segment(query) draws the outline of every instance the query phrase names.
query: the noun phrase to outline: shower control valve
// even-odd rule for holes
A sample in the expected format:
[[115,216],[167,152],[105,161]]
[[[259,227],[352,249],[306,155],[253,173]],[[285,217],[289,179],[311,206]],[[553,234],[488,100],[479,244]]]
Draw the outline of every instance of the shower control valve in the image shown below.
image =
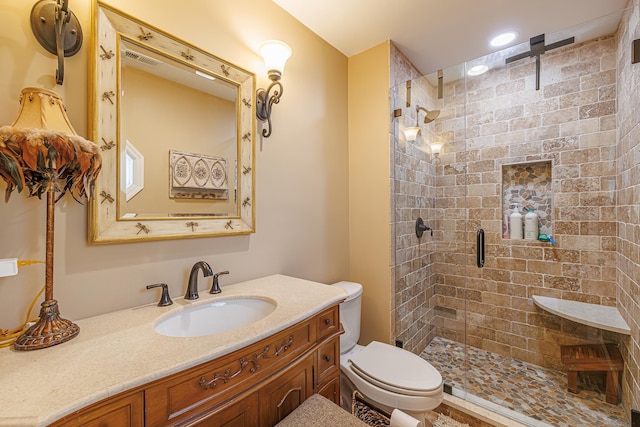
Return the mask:
[[424,232],[426,231],[430,231],[430,235],[433,236],[433,231],[430,226],[425,225],[423,219],[419,216],[416,221],[415,228],[416,237],[421,238]]

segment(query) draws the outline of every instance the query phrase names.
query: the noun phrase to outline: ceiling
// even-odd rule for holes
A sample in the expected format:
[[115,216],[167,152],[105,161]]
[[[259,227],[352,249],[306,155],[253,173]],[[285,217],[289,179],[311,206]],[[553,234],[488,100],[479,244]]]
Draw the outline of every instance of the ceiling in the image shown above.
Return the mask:
[[[418,69],[423,75],[483,56],[499,49],[490,47],[489,41],[493,36],[508,30],[515,30],[520,34],[512,45],[529,41],[531,37],[544,33],[549,35],[586,22],[590,37],[615,32],[621,11],[627,4],[627,0],[394,0],[330,0],[314,1],[292,0],[272,0],[325,40],[347,56],[351,56],[366,50],[386,40],[391,40]],[[613,19],[591,20],[617,12]],[[577,42],[587,39],[575,37]]]

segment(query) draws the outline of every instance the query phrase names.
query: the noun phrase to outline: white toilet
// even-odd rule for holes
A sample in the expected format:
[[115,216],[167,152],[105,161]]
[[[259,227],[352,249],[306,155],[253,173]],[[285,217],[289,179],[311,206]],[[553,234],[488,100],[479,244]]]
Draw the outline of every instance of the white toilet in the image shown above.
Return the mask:
[[345,281],[334,284],[345,290],[348,295],[346,299],[340,306],[340,320],[345,332],[340,338],[341,352],[340,362],[341,370],[341,399],[346,409],[350,410],[353,390],[357,389],[369,402],[390,414],[394,408],[398,408],[424,423],[426,413],[439,405],[443,399],[443,380],[439,372],[430,364],[420,357],[406,350],[387,344],[374,341],[365,346],[357,345],[360,333],[360,324],[362,285]]

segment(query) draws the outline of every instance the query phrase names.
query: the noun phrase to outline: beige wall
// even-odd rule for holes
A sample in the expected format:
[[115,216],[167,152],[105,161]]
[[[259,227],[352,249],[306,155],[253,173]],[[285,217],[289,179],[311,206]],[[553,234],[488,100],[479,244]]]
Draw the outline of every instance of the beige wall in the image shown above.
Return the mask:
[[[294,49],[283,76],[284,96],[273,112],[274,132],[269,139],[257,142],[256,234],[241,236],[95,246],[87,244],[87,208],[66,197],[56,205],[55,292],[64,317],[76,319],[151,302],[158,299],[158,291],[145,291],[145,284],[168,282],[172,296],[182,295],[190,268],[196,260],[207,260],[216,271],[229,269],[232,273],[221,281],[223,285],[269,274],[280,273],[328,283],[348,278],[347,61],[346,57],[313,34],[272,2],[259,0],[235,0],[231,2],[192,1],[176,7],[175,2],[166,0],[142,1],[114,0],[109,3],[257,74],[258,87],[266,87],[268,80],[262,61],[256,51],[260,41],[273,38],[286,41]],[[0,1],[0,62],[3,68],[0,83],[0,124],[10,124],[17,114],[20,89],[26,86],[53,88],[62,95],[74,126],[81,135],[87,135],[87,122],[91,106],[87,105],[87,58],[90,45],[90,1],[80,0],[71,1],[71,8],[78,17],[85,33],[85,42],[79,54],[65,61],[64,86],[53,87],[57,60],[37,44],[30,30],[29,18],[32,2]],[[15,192],[8,203],[0,202],[0,258],[44,259],[45,203]],[[0,279],[0,328],[14,328],[22,319],[29,303],[43,282],[44,267],[34,266],[21,269],[18,276]],[[200,280],[200,289],[205,289],[211,281]]]
[[390,43],[386,42],[349,58],[349,186],[350,280],[361,283],[364,287],[360,344],[367,344],[373,340],[391,342],[392,337],[391,326],[391,240],[390,151],[389,125],[390,113],[388,90],[389,84],[389,55]]

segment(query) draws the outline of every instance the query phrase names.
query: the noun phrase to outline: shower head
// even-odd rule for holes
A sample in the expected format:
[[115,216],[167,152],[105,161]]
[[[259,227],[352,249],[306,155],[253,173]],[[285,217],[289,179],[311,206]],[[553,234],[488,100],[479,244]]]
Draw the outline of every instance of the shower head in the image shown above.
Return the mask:
[[420,111],[421,110],[425,112],[426,114],[424,121],[425,124],[429,123],[436,119],[440,114],[440,110],[427,110],[427,109],[423,107],[417,106],[416,109],[417,113],[416,118],[416,122],[418,119],[418,115]]
[[425,117],[424,121],[425,125],[427,123],[429,123],[436,119],[440,114],[440,110],[430,110],[432,111],[428,111]]

